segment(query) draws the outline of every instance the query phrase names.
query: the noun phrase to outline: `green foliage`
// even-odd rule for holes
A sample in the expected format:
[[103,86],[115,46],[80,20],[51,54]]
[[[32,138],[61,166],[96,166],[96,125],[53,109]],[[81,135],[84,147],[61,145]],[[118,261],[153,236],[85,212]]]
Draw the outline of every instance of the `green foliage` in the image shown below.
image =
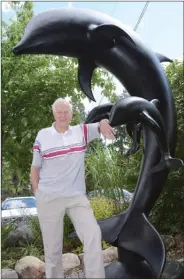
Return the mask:
[[100,219],[105,219],[110,217],[116,214],[116,209],[115,202],[104,197],[95,197],[91,199],[91,205],[93,209],[94,213],[95,216],[97,220]]
[[184,218],[183,214],[184,210],[184,170],[182,169],[183,170],[171,171],[167,182],[165,187],[150,216],[151,219],[153,223],[157,228],[157,229],[163,233],[170,234],[168,233],[175,234],[176,234],[180,232],[184,232]]
[[100,188],[110,189],[123,186],[122,185],[122,180],[123,178],[121,166],[119,164],[119,154],[113,148],[113,146],[111,149],[105,148],[107,149],[102,149],[100,143],[93,152],[93,150],[89,150],[89,156],[87,156],[86,161],[86,177],[88,190],[91,189],[102,189]]
[[115,146],[119,152],[123,155],[127,150],[127,148],[131,146],[131,143],[132,141],[126,130],[126,125],[122,125],[124,126],[120,126],[116,127],[115,132],[116,130],[116,140],[113,144],[114,148]]
[[180,62],[176,60],[168,66],[167,66],[165,70],[173,93],[176,107],[177,118],[178,130],[178,140],[180,144],[180,135],[183,134],[184,136],[184,61]]
[[[174,234],[180,232],[184,232],[184,176],[184,172],[183,168],[178,170],[171,170],[166,184],[164,189],[154,209],[151,214],[150,218],[159,230],[164,233],[170,233]],[[184,160],[184,97],[184,87],[183,62],[175,61],[168,66],[167,66],[165,70],[170,84],[173,92],[176,108],[177,117],[178,133],[177,145],[175,157],[180,158]]]
[[16,225],[12,223],[10,223],[2,226],[1,235],[1,245],[2,249],[5,249],[6,247],[6,243],[7,237],[9,233],[10,232],[15,229]]
[[88,191],[99,189],[105,189],[105,193],[112,189],[123,188],[127,189],[131,191],[134,191],[139,171],[142,152],[138,152],[134,155],[127,159],[112,145],[109,147],[102,149],[101,144],[97,145],[95,150],[90,150],[89,155],[86,159],[86,182]]

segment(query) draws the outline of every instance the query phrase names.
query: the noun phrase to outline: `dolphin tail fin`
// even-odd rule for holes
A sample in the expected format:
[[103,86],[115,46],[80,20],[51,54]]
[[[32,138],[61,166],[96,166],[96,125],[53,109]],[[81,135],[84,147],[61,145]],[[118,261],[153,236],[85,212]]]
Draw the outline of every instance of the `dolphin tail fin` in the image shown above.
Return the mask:
[[159,53],[155,53],[160,62],[160,63],[165,62],[172,62],[174,61],[169,58]]
[[152,269],[155,275],[155,278],[159,278],[163,270],[165,263],[165,247],[162,238],[156,230],[147,219],[144,214],[136,211],[137,212],[132,212],[124,226],[120,234],[118,243],[120,247],[124,248],[139,255],[140,256],[145,259]]
[[[117,239],[122,227],[126,217],[126,212],[121,213],[121,214],[110,217],[106,219],[101,219],[97,220],[97,222],[100,227],[102,235],[102,239],[109,243],[109,244],[113,244]],[[71,238],[73,238],[77,236],[76,233],[77,232],[73,232],[68,236]]]

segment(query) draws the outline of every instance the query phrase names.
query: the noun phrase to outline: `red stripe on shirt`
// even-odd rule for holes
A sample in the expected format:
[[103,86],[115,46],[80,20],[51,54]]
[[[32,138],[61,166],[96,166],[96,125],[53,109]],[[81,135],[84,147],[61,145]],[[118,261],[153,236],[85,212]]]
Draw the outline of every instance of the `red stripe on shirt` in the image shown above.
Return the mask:
[[32,149],[40,151],[40,149],[38,145],[36,145],[32,147],[34,148]]
[[82,151],[85,150],[86,146],[80,146],[82,147],[77,147],[71,148],[67,150],[64,150],[52,152],[47,154],[43,155],[43,157],[48,158],[54,157],[59,155],[63,155],[74,152],[78,151]]
[[87,134],[87,124],[83,124],[84,133],[85,141],[86,145],[88,143]]

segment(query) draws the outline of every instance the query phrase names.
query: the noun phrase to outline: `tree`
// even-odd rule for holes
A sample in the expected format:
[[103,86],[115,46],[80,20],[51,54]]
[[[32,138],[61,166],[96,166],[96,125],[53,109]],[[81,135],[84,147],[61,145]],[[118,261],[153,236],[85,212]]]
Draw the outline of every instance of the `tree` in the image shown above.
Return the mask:
[[[165,187],[152,213],[152,219],[159,230],[163,232],[170,233],[184,232],[184,214],[181,213],[184,212],[184,169],[179,169],[177,170],[171,170]],[[177,145],[175,157],[180,158],[184,160],[184,75],[183,62],[175,61],[165,68],[165,71],[172,89],[174,97],[176,107],[178,132],[177,139]]]
[[[69,96],[74,104],[73,125],[84,120],[84,110],[83,99],[86,97],[79,87],[77,80],[77,71],[78,65],[76,59],[45,55],[37,55],[14,56],[12,49],[19,41],[23,35],[25,27],[33,16],[33,2],[25,2],[20,7],[19,2],[12,2],[12,7],[16,14],[16,19],[10,21],[10,24],[2,23],[2,116],[2,140],[3,150],[2,155],[4,166],[8,167],[10,172],[18,174],[19,182],[28,180],[31,161],[33,143],[37,133],[40,129],[51,125],[52,119],[51,105],[57,97],[65,97]],[[92,81],[92,88],[103,85],[104,89],[104,95],[111,97],[113,96],[112,91],[114,87],[111,76],[106,72],[98,68],[94,73]],[[105,83],[103,77],[106,76]]]

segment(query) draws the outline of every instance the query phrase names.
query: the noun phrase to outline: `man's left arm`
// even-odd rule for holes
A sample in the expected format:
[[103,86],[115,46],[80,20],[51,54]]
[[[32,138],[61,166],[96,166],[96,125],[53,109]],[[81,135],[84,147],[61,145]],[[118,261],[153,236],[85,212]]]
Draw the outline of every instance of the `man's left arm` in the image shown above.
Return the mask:
[[106,138],[112,140],[116,139],[115,138],[113,128],[109,125],[108,120],[104,119],[99,122],[96,123],[84,124],[84,131],[87,143],[95,139],[100,139],[100,134],[101,134]]

